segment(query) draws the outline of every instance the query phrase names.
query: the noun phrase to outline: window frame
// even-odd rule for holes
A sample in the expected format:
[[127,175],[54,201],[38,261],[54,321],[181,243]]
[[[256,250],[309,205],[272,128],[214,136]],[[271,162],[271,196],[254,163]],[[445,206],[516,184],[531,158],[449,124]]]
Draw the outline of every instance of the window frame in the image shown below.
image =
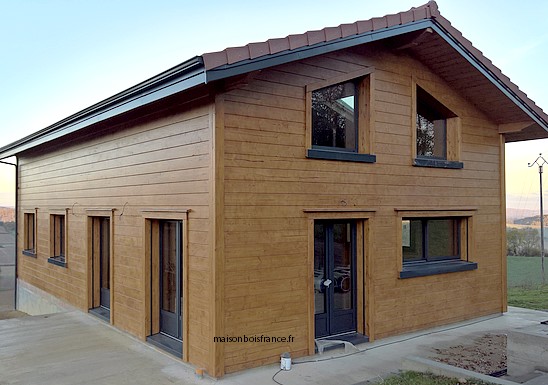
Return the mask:
[[[412,162],[413,166],[452,169],[461,169],[465,167],[461,159],[461,120],[457,113],[453,112],[455,109],[447,103],[447,100],[440,100],[428,85],[423,82],[413,78],[412,85],[412,111],[411,116],[412,138]],[[442,108],[447,111],[442,114],[449,115],[454,115],[445,117],[445,141],[444,139],[445,154],[444,158],[436,156],[418,155],[417,142],[417,123],[419,99],[417,89],[419,88],[436,102],[440,104]]]
[[[37,258],[37,220],[38,208],[33,211],[23,211],[24,220],[23,218],[24,225],[23,236],[23,247],[22,254],[28,256]],[[30,226],[32,222],[32,229]],[[32,242],[30,239],[32,235]],[[31,243],[33,244],[31,248]]]
[[[477,263],[472,261],[475,254],[474,229],[474,216],[477,210],[476,208],[450,208],[443,210],[436,210],[409,208],[396,208],[396,229],[398,254],[397,252],[399,278],[401,279],[434,275],[439,274],[466,271],[478,269]],[[403,221],[409,219],[419,219],[423,220],[446,219],[458,219],[460,236],[459,237],[459,257],[440,259],[411,261],[407,262],[403,262],[403,236],[402,225]]]
[[50,212],[50,256],[48,259],[49,263],[62,267],[67,267],[68,243],[68,209],[66,209],[62,212]]
[[[416,218],[402,217],[402,225],[405,220],[411,221],[420,221],[421,227],[421,240],[422,254],[420,259],[408,261],[405,261],[405,256],[402,249],[403,266],[418,263],[424,263],[454,260],[460,260],[462,253],[467,251],[462,246],[466,246],[466,242],[463,242],[463,236],[466,236],[466,230],[464,227],[468,224],[465,223],[466,219],[461,217],[426,217]],[[457,231],[456,235],[457,239],[452,242],[456,242],[458,251],[456,255],[451,255],[436,257],[429,255],[429,231],[430,227],[429,223],[437,220],[451,220],[456,223]],[[402,226],[402,232],[403,230],[403,224]]]
[[[376,156],[373,154],[374,134],[372,128],[373,113],[372,102],[373,100],[372,93],[374,77],[374,67],[368,67],[363,69],[334,77],[326,80],[306,85],[305,89],[306,107],[306,158],[316,159],[346,161],[370,163],[376,162]],[[313,141],[312,110],[312,93],[321,89],[345,83],[352,82],[355,86],[355,113],[356,147],[354,150],[334,147],[312,145]]]

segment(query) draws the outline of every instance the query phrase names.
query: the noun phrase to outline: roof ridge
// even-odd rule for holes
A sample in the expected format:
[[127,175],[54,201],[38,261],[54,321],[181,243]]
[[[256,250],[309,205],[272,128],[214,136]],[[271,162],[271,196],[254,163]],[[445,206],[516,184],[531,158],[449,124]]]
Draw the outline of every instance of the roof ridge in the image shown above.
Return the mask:
[[202,54],[205,69],[210,70],[221,66],[259,57],[278,53],[287,50],[291,50],[361,34],[425,19],[433,19],[441,16],[436,2],[432,0],[427,3],[417,7],[413,7],[407,11],[364,20],[359,20],[353,23],[345,23],[332,27],[326,27],[320,30],[312,30],[299,34],[292,34],[285,37],[269,39],[267,41],[250,43],[243,46],[229,47],[221,51],[210,52]]

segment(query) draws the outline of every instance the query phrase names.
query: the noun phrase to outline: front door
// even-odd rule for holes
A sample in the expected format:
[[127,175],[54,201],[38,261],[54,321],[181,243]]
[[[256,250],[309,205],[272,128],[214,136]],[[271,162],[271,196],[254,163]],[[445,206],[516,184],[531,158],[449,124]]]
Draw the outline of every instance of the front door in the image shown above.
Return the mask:
[[93,299],[93,308],[101,308],[106,310],[110,310],[110,218],[106,217],[96,217],[92,219],[92,229],[93,281]]
[[356,331],[356,226],[354,221],[330,221],[316,220],[314,226],[314,271],[315,313],[315,337],[318,338]]
[[167,220],[160,222],[160,239],[159,268],[160,275],[159,279],[160,289],[160,332],[181,341],[182,337],[182,274],[182,221],[175,221]]

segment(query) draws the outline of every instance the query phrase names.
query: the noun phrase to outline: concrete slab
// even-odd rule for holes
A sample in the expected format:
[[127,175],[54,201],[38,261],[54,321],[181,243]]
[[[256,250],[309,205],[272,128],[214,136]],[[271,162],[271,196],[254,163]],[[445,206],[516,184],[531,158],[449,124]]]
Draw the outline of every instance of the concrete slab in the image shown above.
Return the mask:
[[544,372],[548,372],[548,325],[538,324],[512,330],[508,334],[508,375],[515,376],[522,376],[534,371],[539,370]]
[[278,372],[279,363],[228,375],[218,381],[207,378],[197,379],[193,368],[89,315],[78,311],[0,321],[0,381],[1,385],[30,384],[52,385],[75,384],[109,385],[126,384],[167,384],[210,385],[273,384],[272,377],[284,385],[320,384],[339,385],[349,385],[386,377],[402,368],[402,360],[408,356],[430,357],[434,355],[432,348],[457,343],[467,343],[483,333],[494,332],[504,333],[516,328],[534,325],[548,318],[548,313],[515,308],[510,308],[509,312],[501,316],[486,317],[474,320],[358,345],[359,351],[346,356],[344,352],[332,351],[306,358],[294,359],[291,371]]

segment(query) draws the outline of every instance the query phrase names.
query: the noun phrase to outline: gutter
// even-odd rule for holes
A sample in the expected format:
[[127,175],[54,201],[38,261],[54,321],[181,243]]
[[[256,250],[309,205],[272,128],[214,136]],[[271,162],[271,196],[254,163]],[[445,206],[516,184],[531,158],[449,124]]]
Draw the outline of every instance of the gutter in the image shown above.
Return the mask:
[[0,149],[0,159],[2,159],[16,155],[21,152],[79,130],[85,127],[102,121],[191,88],[206,83],[204,67],[202,57],[195,57],[158,75],[87,108],[56,123],[6,146]]

